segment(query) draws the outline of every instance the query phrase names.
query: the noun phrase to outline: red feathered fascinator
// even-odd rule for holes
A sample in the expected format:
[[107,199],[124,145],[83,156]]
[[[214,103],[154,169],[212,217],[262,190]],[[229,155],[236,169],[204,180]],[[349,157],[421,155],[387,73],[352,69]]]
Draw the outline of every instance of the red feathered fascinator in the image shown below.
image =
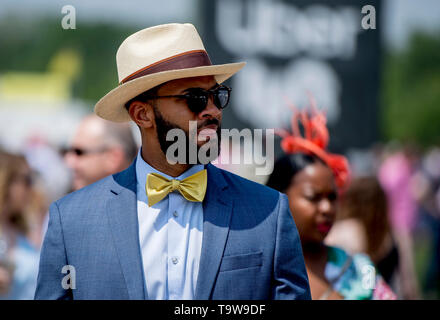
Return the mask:
[[[284,152],[288,154],[297,153],[313,154],[325,162],[334,173],[336,185],[340,188],[344,187],[348,181],[350,174],[349,164],[346,158],[340,155],[328,153],[326,150],[329,140],[329,135],[326,123],[326,118],[324,113],[317,110],[316,106],[312,98],[311,101],[311,112],[307,112],[308,110],[299,111],[293,108],[293,114],[291,122],[292,130],[292,134],[285,130],[276,130],[275,132],[282,137],[281,146]],[[298,125],[300,122],[304,130],[304,136],[301,136],[300,130]]]

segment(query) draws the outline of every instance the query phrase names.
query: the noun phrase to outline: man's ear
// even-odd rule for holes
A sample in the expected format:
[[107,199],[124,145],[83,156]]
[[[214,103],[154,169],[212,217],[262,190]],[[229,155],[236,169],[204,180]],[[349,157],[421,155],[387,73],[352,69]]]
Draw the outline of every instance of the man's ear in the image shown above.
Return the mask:
[[129,111],[128,111],[131,118],[139,127],[144,128],[150,128],[154,127],[154,114],[153,107],[150,103],[146,102],[137,101],[133,101],[130,106]]

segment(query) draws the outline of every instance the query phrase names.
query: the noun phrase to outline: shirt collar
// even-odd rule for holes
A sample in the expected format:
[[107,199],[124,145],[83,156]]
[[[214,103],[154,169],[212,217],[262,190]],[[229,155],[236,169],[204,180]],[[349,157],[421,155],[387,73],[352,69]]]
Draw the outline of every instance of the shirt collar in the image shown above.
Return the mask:
[[148,173],[156,173],[161,175],[166,178],[172,180],[170,179],[182,180],[204,169],[204,166],[200,164],[194,165],[177,177],[172,177],[168,175],[157,170],[148,164],[142,157],[142,148],[140,148],[138,154],[136,161],[136,173],[137,181],[145,190],[146,181]]

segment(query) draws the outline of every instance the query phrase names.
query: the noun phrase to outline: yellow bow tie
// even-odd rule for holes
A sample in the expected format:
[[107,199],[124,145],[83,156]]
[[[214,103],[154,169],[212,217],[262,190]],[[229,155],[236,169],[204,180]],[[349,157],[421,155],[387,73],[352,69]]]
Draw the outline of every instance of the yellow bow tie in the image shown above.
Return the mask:
[[180,181],[174,179],[170,180],[156,173],[147,174],[146,191],[148,198],[148,204],[150,207],[165,198],[169,193],[175,190],[179,191],[185,199],[195,202],[202,202],[206,193],[207,183],[207,171],[204,169]]

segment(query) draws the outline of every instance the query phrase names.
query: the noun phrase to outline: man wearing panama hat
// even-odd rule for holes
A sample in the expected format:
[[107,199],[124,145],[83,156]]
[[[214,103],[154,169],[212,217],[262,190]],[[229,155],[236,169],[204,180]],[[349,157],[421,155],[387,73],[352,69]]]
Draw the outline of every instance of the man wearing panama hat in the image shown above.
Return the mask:
[[[135,161],[127,170],[108,177],[66,196],[51,205],[49,226],[42,249],[36,299],[310,299],[310,292],[298,234],[285,195],[217,168],[208,163],[171,162],[167,156],[167,131],[177,128],[185,133],[187,141],[195,143],[198,151],[207,143],[214,143],[220,128],[223,108],[227,106],[231,89],[220,84],[244,67],[244,63],[212,65],[196,30],[192,24],[167,24],[144,29],[128,37],[120,46],[116,55],[119,79],[119,86],[108,93],[95,106],[96,114],[105,119],[117,122],[134,121],[141,131],[142,146]],[[203,141],[195,140],[190,134],[191,122],[196,124],[197,136],[204,136]]]

